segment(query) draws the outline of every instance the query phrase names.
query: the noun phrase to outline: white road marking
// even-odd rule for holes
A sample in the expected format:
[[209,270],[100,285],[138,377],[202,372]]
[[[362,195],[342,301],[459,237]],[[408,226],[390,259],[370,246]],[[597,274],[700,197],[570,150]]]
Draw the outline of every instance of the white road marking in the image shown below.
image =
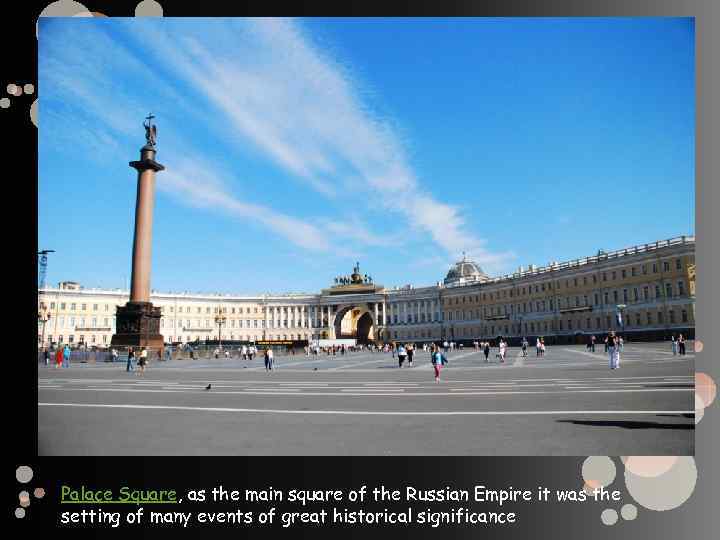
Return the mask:
[[141,393],[192,393],[208,395],[281,395],[302,397],[317,396],[350,396],[377,395],[403,397],[432,396],[452,395],[457,396],[491,396],[533,394],[601,393],[654,392],[694,392],[694,388],[654,388],[583,390],[528,391],[515,390],[499,391],[476,391],[452,393],[453,388],[446,392],[439,391],[433,392],[409,392],[405,394],[403,390],[391,389],[364,389],[360,388],[343,390],[339,392],[302,392],[294,393],[289,388],[285,394],[280,390],[265,389],[254,391],[207,391],[198,389],[198,391],[186,390],[175,390],[114,388],[88,387],[86,388],[57,388],[51,390],[58,391],[93,391]]
[[[283,387],[293,388],[324,389],[353,388],[361,386],[391,389],[397,387],[411,388],[436,387],[435,383],[430,381],[424,382],[404,382],[400,381],[392,382],[387,381],[377,382],[355,381],[305,382],[284,382],[269,380],[226,381],[210,380],[201,380],[182,382],[153,381],[152,385],[148,384],[139,384],[140,381],[84,379],[73,379],[64,382],[71,385],[78,384],[95,383],[92,387],[100,385],[112,385],[118,388],[151,388],[155,386],[164,386],[175,385],[178,389],[203,387],[208,383],[212,384],[217,388],[246,388],[253,385],[279,385]],[[620,377],[594,377],[570,379],[548,379],[542,378],[510,379],[503,382],[475,380],[459,380],[447,379],[442,382],[446,385],[463,384],[472,387],[491,388],[489,387],[504,388],[541,386],[551,386],[579,384],[590,384],[625,385],[629,383],[648,384],[677,384],[681,383],[694,384],[694,376],[690,375],[686,376],[642,376]],[[51,384],[39,382],[39,386],[57,386],[64,383],[58,382]],[[221,384],[227,382],[232,384]]]
[[64,403],[54,403],[40,402],[37,406],[50,407],[108,408],[129,409],[140,409],[179,410],[211,412],[252,413],[279,414],[293,414],[310,415],[314,414],[329,415],[410,416],[481,416],[504,415],[613,415],[619,414],[628,415],[694,414],[695,410],[660,410],[646,411],[589,410],[529,411],[381,411],[316,410],[259,409],[213,407],[198,407],[159,405]]
[[[340,392],[364,392],[373,393],[382,392],[386,392],[389,390],[386,388],[349,388],[347,389],[341,389]],[[395,392],[404,392],[404,389],[398,388],[393,388],[392,391]]]

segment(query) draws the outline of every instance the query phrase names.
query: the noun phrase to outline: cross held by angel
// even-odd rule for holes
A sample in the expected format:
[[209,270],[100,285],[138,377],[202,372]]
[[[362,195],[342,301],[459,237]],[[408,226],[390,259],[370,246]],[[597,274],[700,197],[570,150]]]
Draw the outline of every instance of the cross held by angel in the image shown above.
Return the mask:
[[156,125],[151,121],[155,118],[153,114],[149,114],[149,116],[144,120],[146,120],[143,124],[144,128],[145,126],[146,133],[145,133],[147,144],[154,147],[157,141],[157,132]]

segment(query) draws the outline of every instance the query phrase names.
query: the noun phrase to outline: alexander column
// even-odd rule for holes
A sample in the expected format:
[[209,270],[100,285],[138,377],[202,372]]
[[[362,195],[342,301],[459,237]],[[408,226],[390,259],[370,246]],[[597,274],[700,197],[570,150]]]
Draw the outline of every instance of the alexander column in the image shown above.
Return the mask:
[[129,162],[130,166],[138,171],[138,175],[132,267],[130,300],[123,306],[118,306],[116,316],[116,332],[111,339],[111,346],[144,346],[154,349],[162,349],[164,344],[163,337],[159,332],[160,326],[161,311],[159,307],[154,307],[150,301],[150,284],[153,216],[155,181],[155,173],[164,170],[164,166],[155,161],[157,128],[152,122],[154,117],[151,113],[144,122],[147,144],[140,149],[140,160]]

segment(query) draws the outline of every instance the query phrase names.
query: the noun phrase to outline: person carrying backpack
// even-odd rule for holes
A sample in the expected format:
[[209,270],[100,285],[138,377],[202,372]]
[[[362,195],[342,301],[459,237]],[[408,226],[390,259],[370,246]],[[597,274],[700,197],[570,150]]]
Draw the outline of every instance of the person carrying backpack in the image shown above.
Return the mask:
[[407,352],[404,346],[401,344],[398,348],[397,355],[398,353],[399,368],[401,368],[407,356]]

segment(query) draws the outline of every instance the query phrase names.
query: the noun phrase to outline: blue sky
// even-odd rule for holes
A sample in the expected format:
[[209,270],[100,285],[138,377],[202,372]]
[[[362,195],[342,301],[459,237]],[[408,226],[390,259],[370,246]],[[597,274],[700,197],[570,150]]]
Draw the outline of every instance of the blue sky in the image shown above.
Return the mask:
[[49,260],[48,283],[74,279],[86,286],[123,287],[129,278],[137,175],[127,162],[137,159],[144,140],[143,118],[152,111],[158,126],[158,159],[167,169],[157,175],[152,284],[154,290],[235,293],[319,291],[360,261],[361,269],[386,286],[435,284],[464,250],[492,276],[510,272],[523,265],[560,261],[694,232],[695,80],[693,19],[247,19],[41,18],[39,30],[39,249],[55,249]]

